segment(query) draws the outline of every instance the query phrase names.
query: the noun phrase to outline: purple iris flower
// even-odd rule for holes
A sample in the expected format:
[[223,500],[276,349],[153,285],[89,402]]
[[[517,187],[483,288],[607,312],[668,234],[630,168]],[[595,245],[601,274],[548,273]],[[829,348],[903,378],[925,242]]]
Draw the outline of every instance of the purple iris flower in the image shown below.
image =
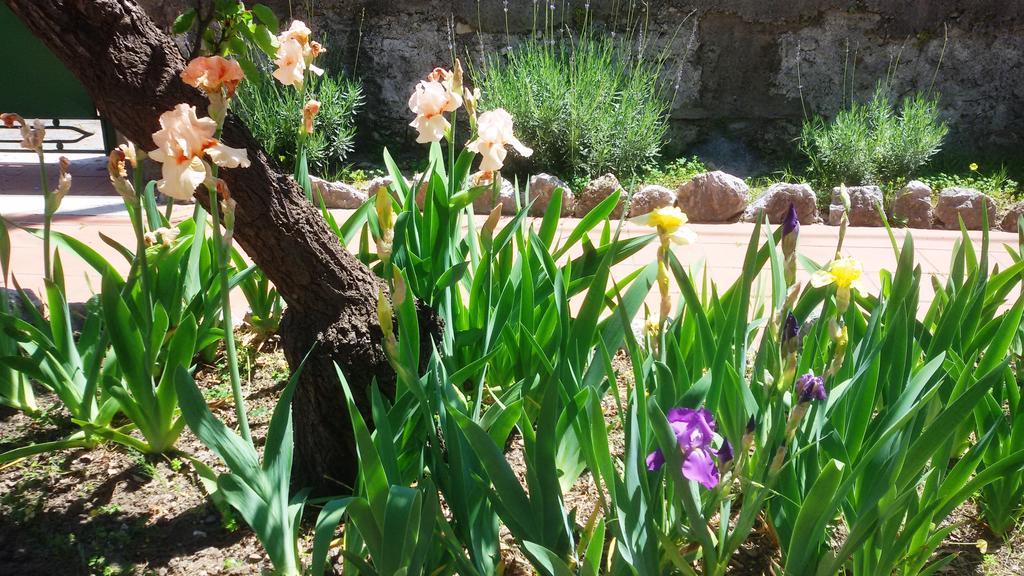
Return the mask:
[[800,224],[796,209],[793,203],[790,203],[782,224],[783,236],[787,236],[793,233],[799,234]]
[[[705,409],[673,408],[668,411],[667,418],[674,433],[682,455],[682,473],[685,478],[698,482],[708,489],[712,489],[719,483],[719,474],[714,457],[716,452],[710,447],[715,429],[715,421],[710,412]],[[665,463],[664,453],[658,448],[647,456],[646,463],[649,470],[659,470]]]
[[824,381],[822,377],[813,375],[815,374],[809,372],[798,379],[796,383],[796,391],[799,403],[806,403],[814,400],[823,401],[827,399],[827,392],[824,385]]

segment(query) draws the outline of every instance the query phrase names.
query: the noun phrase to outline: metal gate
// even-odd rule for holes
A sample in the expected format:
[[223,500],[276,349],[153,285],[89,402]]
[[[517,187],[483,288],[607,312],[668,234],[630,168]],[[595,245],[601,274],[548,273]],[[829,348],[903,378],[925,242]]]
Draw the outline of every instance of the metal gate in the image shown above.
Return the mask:
[[[73,147],[95,133],[74,125],[62,125],[61,120],[90,119],[99,118],[95,105],[81,84],[41,41],[37,39],[5,5],[0,4],[0,54],[6,54],[3,85],[0,89],[0,112],[14,112],[26,118],[37,118],[45,121],[47,130],[47,149],[90,153],[105,153],[115,145],[114,130],[104,121],[99,122],[104,149],[88,149]],[[0,151],[9,153],[19,151],[20,134],[16,128],[8,129],[0,125]]]

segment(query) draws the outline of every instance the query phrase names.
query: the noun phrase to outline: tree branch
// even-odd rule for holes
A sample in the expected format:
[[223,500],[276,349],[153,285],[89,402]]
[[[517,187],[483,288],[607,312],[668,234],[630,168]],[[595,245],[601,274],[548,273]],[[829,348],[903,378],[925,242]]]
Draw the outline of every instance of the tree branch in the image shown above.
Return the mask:
[[[300,478],[322,486],[326,478],[342,482],[353,479],[356,465],[347,415],[333,368],[335,361],[342,367],[358,398],[375,378],[386,387],[395,379],[380,345],[381,335],[376,316],[376,298],[384,284],[343,247],[291,177],[283,175],[240,120],[232,115],[226,120],[222,140],[229,146],[248,149],[251,167],[220,171],[237,203],[235,238],[275,285],[288,306],[281,330],[286,356],[294,369],[315,343],[319,347],[306,366],[294,404],[297,466]],[[201,93],[179,80],[185,62],[173,40],[161,31],[133,0],[4,0],[14,13],[44,42],[84,85],[101,113],[113,126],[144,150],[154,149],[151,134],[158,129],[158,116],[183,101],[197,107],[201,116],[208,103]]]

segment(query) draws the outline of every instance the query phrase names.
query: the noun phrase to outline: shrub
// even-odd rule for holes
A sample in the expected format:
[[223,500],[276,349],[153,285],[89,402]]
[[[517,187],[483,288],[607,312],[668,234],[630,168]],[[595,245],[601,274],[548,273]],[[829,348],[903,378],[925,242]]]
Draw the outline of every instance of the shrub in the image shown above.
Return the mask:
[[[339,75],[326,74],[308,83],[306,98],[320,100],[321,108],[315,119],[316,129],[306,142],[309,170],[315,174],[325,174],[339,169],[352,148],[356,130],[355,117],[363,101],[361,86],[357,82]],[[267,73],[247,80],[241,84],[238,92],[235,109],[251,129],[255,137],[269,154],[287,167],[294,164],[303,103],[300,92],[290,87],[283,86]]]
[[485,106],[489,108],[506,108],[516,120],[516,129],[522,140],[535,150],[525,167],[535,171],[553,171],[567,178],[587,178],[611,171],[626,177],[638,175],[658,157],[666,134],[669,102],[663,97],[659,76],[661,69],[659,61],[630,57],[626,44],[584,33],[574,45],[531,40],[513,50],[504,58],[494,54],[487,57],[479,80],[481,89],[488,95]]
[[870,100],[865,104],[853,103],[850,108],[840,111],[830,124],[819,117],[805,121],[802,131],[800,149],[810,160],[810,171],[814,179],[826,189],[844,183],[848,185],[881,184],[901,184],[929,161],[940,148],[949,127],[938,119],[937,100],[920,94],[905,98],[897,110],[884,84],[879,84]]

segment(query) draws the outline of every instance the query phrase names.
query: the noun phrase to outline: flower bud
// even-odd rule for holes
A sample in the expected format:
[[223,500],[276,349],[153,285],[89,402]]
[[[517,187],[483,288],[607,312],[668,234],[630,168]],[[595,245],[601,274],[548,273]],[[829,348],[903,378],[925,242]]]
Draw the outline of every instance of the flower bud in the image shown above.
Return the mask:
[[122,152],[123,159],[129,162],[134,169],[138,167],[138,161],[145,157],[145,153],[141,150],[137,150],[133,142],[127,141],[116,148]]
[[722,440],[724,441],[718,451],[719,464],[723,466],[733,460],[734,456],[733,449],[727,438]]
[[780,446],[774,457],[770,466],[769,473],[773,475],[777,474],[781,469],[785,462],[786,450],[786,446]]
[[235,225],[235,219],[237,202],[232,198],[228,197],[223,203],[223,219],[225,230],[223,240],[225,253],[230,253]]
[[8,128],[13,128],[17,123],[20,127],[25,124],[24,118],[17,114],[13,113],[2,113],[0,116],[0,121]]
[[796,247],[799,234],[800,225],[796,209],[793,203],[790,204],[782,225],[782,250],[784,258],[784,274],[787,285],[794,285],[796,278]]
[[378,290],[377,310],[378,320],[382,330],[384,350],[397,371],[399,367],[396,362],[399,354],[396,336],[394,330],[394,311],[386,293],[382,288]]
[[500,219],[502,206],[501,204],[497,204],[491,211],[487,219],[481,228],[480,237],[481,244],[485,250],[490,251],[494,232]]
[[787,355],[795,353],[798,345],[799,324],[792,312],[788,312],[783,324],[780,340],[783,353]]
[[227,184],[223,179],[217,178],[213,183],[219,199],[225,201],[231,198],[230,190]]
[[375,200],[375,206],[378,223],[380,231],[380,236],[375,239],[377,246],[377,253],[379,258],[385,262],[390,259],[393,237],[394,215],[391,196],[387,191],[385,187],[379,187],[376,193]]
[[72,181],[72,176],[69,171],[71,161],[65,156],[59,157],[59,167],[58,186],[54,191],[52,197],[52,205],[49,212],[53,213],[57,211],[63,199],[70,190]]
[[833,318],[830,324],[830,331],[835,344],[832,361],[829,368],[829,372],[834,375],[838,373],[844,363],[846,350],[849,342],[848,335],[848,330],[846,325],[839,325]]
[[389,301],[383,289],[378,289],[377,310],[378,319],[385,340],[393,338],[394,334],[393,310]]
[[783,239],[791,235],[799,235],[800,224],[797,212],[794,204],[790,202],[788,209],[782,224],[782,229]]
[[463,71],[460,60],[456,57],[452,73],[451,86],[451,92],[456,93],[461,93],[463,90]]
[[748,421],[745,432],[742,439],[742,453],[746,453],[749,452],[751,446],[753,445],[757,422],[754,416],[751,416]]
[[132,184],[128,181],[125,164],[126,156],[125,150],[119,147],[111,151],[108,160],[108,174],[111,182],[114,188],[123,199],[126,204],[131,204],[135,202],[136,196],[136,192]]
[[851,289],[847,286],[837,286],[836,291],[836,302],[837,314],[841,316],[841,315],[845,314],[849,307],[851,300]]
[[4,113],[0,115],[0,121],[8,128],[14,128],[16,123],[19,126],[22,138],[20,145],[23,149],[33,150],[38,153],[42,153],[42,147],[45,135],[44,125],[39,119],[35,119],[30,126],[23,117],[14,113]]
[[472,130],[475,130],[476,126],[476,113],[477,105],[480,99],[481,95],[479,88],[475,88],[471,90],[467,87],[463,87],[463,95],[464,103],[468,113]]
[[306,134],[313,134],[313,121],[320,108],[321,104],[319,101],[310,99],[304,106],[302,111],[303,115],[303,129]]
[[809,404],[800,402],[793,409],[787,421],[784,434],[787,442],[791,441],[795,435],[796,430],[809,408]]
[[393,278],[392,299],[394,307],[398,307],[403,304],[407,296],[407,288],[404,276],[397,270],[395,270]]

